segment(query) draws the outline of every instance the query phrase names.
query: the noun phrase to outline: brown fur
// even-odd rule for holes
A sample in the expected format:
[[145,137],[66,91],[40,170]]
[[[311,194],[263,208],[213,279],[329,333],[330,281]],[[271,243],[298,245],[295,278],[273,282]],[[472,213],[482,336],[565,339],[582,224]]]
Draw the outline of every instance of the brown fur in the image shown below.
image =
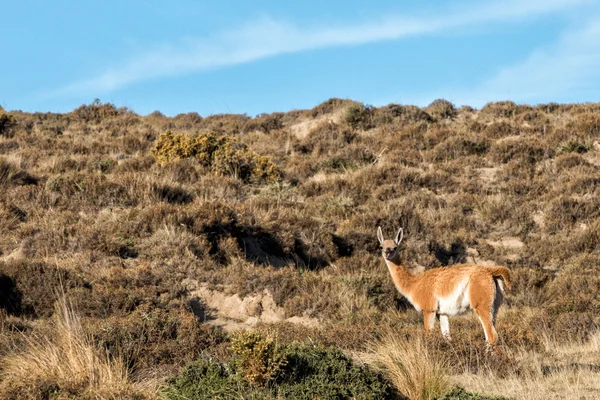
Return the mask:
[[473,265],[460,265],[449,267],[431,269],[415,276],[411,275],[407,268],[400,262],[398,247],[402,239],[402,229],[398,233],[395,240],[385,240],[379,227],[378,236],[382,249],[382,254],[385,260],[396,288],[406,297],[417,310],[422,310],[424,314],[424,327],[428,333],[435,325],[435,315],[439,316],[444,335],[449,338],[448,316],[462,313],[462,306],[457,306],[457,311],[447,312],[446,309],[453,309],[447,304],[455,304],[449,299],[459,299],[455,302],[460,305],[466,304],[466,299],[462,300],[462,294],[466,294],[468,298],[468,307],[474,310],[482,323],[488,343],[493,346],[497,340],[497,334],[494,325],[496,315],[502,301],[504,289],[503,284],[510,290],[511,284],[510,270],[503,266],[488,267]]

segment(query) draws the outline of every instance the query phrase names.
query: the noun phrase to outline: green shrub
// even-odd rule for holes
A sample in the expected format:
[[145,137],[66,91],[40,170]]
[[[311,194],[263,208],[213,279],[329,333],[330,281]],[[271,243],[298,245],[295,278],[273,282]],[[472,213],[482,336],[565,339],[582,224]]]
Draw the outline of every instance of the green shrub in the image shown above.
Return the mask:
[[304,399],[308,400],[317,398],[332,399],[386,399],[395,398],[396,394],[390,384],[380,375],[367,366],[354,364],[343,352],[330,348],[321,348],[304,345],[296,345],[289,348],[287,357],[288,363],[284,374],[275,390],[278,398]]
[[264,335],[256,331],[249,331],[247,332],[240,332],[233,336],[231,348],[234,355],[235,365],[243,380],[253,385],[260,386],[265,386],[276,379],[281,372],[286,363],[285,355],[279,347],[276,340],[271,335]]
[[167,382],[162,394],[166,399],[181,400],[179,399],[198,400],[205,399],[209,400],[214,399],[221,399],[244,398],[244,384],[232,372],[228,365],[222,364],[211,358],[205,358],[191,364],[182,371],[179,375]]
[[189,158],[193,158],[216,174],[221,175],[232,176],[247,183],[254,182],[260,182],[273,183],[281,180],[281,173],[277,166],[266,157],[257,154],[249,150],[244,144],[237,142],[226,136],[219,136],[209,133],[204,133],[196,135],[188,135],[167,131],[158,138],[152,149],[152,153],[160,164],[164,165],[173,161]]
[[[180,374],[169,381],[162,392],[167,399],[259,398],[272,399],[389,399],[398,397],[390,384],[379,374],[366,365],[356,365],[343,352],[334,349],[295,344],[279,349],[274,348],[272,339],[257,332],[241,333],[233,341],[232,349],[234,354],[228,362],[220,363],[210,358],[204,358],[190,365]],[[277,373],[268,376],[268,380],[262,380],[260,386],[248,378],[263,374],[246,374],[258,365],[261,368],[272,361],[274,356],[276,360],[269,371]],[[258,364],[249,363],[250,358]]]

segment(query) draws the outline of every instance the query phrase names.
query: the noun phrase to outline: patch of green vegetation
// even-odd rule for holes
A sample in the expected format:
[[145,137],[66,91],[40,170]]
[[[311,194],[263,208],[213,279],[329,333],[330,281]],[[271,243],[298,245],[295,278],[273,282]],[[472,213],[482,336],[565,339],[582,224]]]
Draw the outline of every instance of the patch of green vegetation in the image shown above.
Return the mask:
[[203,133],[196,135],[189,135],[167,131],[159,137],[152,149],[152,153],[160,164],[164,165],[172,161],[188,158],[193,158],[217,175],[230,176],[237,178],[246,183],[257,182],[273,183],[281,180],[281,173],[277,166],[266,157],[257,154],[251,151],[243,144],[223,135],[217,135],[210,133]]
[[391,385],[366,365],[356,365],[340,350],[299,344],[295,344],[279,348],[273,338],[256,332],[248,332],[236,335],[232,339],[233,356],[225,363],[220,363],[214,359],[208,358],[202,359],[191,364],[180,374],[169,381],[163,393],[167,399],[206,399],[242,397],[246,398],[277,399],[281,398],[292,399],[391,399],[397,397]]
[[591,145],[575,141],[569,141],[569,142],[561,146],[560,145],[559,151],[563,153],[575,153],[582,154],[586,153],[591,149]]

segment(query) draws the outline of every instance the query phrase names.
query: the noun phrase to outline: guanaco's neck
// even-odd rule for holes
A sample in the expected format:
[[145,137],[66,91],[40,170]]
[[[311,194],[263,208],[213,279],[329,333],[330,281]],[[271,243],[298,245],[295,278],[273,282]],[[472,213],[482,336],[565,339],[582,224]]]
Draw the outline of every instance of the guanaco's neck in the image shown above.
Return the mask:
[[387,266],[393,281],[396,287],[400,293],[406,297],[410,294],[413,285],[415,281],[415,277],[411,275],[407,269],[400,261],[400,257],[396,257],[391,260],[385,259]]

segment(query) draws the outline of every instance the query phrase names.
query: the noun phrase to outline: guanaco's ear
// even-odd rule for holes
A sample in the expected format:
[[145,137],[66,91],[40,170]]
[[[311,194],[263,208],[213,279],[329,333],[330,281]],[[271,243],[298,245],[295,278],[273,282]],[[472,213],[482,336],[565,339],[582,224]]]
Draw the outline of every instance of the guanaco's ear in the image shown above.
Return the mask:
[[384,240],[382,230],[380,226],[378,227],[377,236],[379,241],[382,246]]
[[403,228],[400,228],[396,236],[394,242],[395,240],[396,245],[399,245],[401,242],[403,238]]

